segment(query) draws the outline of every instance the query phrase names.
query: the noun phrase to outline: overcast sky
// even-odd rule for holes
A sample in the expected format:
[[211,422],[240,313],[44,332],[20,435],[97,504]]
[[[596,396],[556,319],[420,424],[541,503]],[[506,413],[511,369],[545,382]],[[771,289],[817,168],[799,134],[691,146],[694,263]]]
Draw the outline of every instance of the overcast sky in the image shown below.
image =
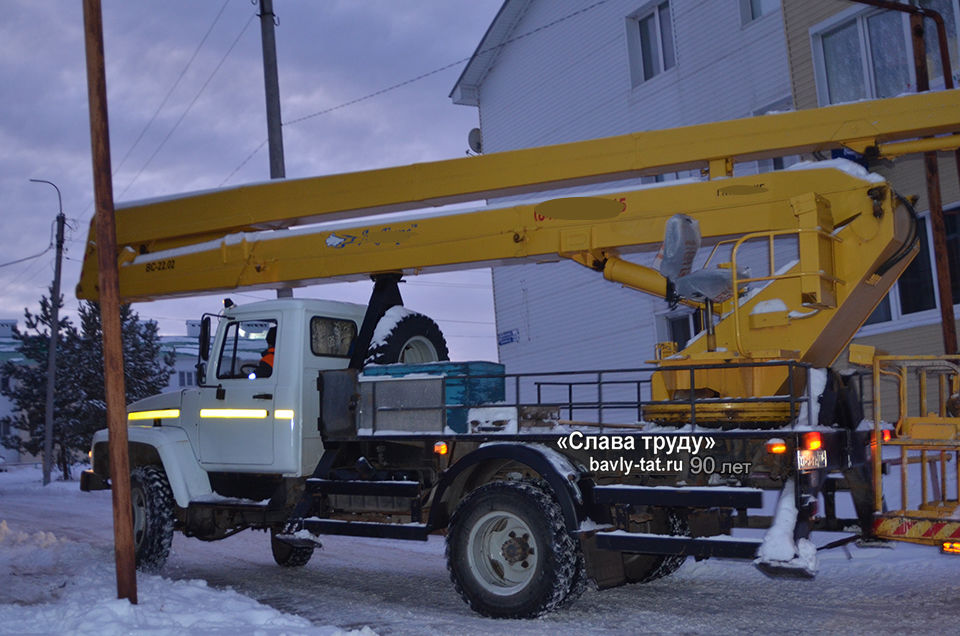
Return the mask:
[[[361,102],[309,117],[470,57],[501,4],[501,0],[273,0],[279,23],[276,32],[287,177],[295,178],[464,156],[468,130],[478,125],[476,108],[453,105],[447,97],[463,67],[463,63]],[[249,0],[103,0],[103,12],[114,193],[117,202],[265,180],[270,176],[266,146],[266,126],[258,7]],[[24,306],[36,310],[53,277],[52,231],[57,210],[56,192],[48,185],[28,182],[30,178],[50,180],[60,188],[68,224],[63,283],[66,311],[72,315],[78,303],[73,293],[92,212],[92,183],[81,0],[0,0],[0,87],[0,265],[50,249],[40,257],[0,268],[0,318],[22,319]],[[437,318],[446,335],[454,358],[496,359],[489,270],[414,278],[403,289],[406,305]],[[222,295],[134,304],[141,317],[158,320],[163,334],[183,334],[185,320],[220,308]],[[294,295],[367,302],[369,283],[298,288]],[[237,303],[275,296],[272,292],[230,293]]]

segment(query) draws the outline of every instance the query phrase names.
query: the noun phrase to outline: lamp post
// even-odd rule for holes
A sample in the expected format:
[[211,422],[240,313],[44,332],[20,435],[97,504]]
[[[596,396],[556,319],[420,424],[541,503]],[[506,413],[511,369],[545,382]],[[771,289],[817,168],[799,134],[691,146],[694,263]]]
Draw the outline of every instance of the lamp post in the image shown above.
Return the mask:
[[53,182],[40,179],[30,179],[31,182],[45,183],[51,186],[57,191],[59,208],[57,219],[57,234],[55,271],[51,301],[51,318],[49,342],[45,414],[43,467],[43,485],[49,484],[51,474],[52,456],[53,417],[59,318],[60,286],[62,252],[64,240],[64,230],[65,218],[62,207],[62,197],[59,189]]

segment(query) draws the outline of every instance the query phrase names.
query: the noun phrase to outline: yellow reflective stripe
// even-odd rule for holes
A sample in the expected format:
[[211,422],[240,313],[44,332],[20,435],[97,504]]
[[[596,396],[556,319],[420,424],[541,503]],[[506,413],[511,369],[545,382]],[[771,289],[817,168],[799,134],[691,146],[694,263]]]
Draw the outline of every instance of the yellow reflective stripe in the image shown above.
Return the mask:
[[166,409],[162,410],[153,410],[132,412],[128,413],[128,421],[148,420],[172,418],[179,418],[180,414],[179,409]]
[[275,411],[275,419],[293,419],[295,415],[294,410],[290,409],[279,409]]
[[200,409],[200,418],[215,418],[262,419],[267,417],[267,410],[263,409]]

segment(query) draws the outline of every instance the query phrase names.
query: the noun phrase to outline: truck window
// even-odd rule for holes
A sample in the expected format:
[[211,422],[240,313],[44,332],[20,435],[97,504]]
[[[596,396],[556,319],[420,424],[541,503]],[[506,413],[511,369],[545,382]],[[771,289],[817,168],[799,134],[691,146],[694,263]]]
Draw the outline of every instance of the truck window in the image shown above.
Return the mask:
[[311,350],[314,355],[321,356],[346,357],[350,356],[350,349],[357,332],[357,324],[350,320],[339,319],[315,316],[310,321],[310,332]]
[[272,376],[274,347],[277,331],[277,320],[250,320],[233,322],[227,326],[217,365],[217,379],[260,378]]

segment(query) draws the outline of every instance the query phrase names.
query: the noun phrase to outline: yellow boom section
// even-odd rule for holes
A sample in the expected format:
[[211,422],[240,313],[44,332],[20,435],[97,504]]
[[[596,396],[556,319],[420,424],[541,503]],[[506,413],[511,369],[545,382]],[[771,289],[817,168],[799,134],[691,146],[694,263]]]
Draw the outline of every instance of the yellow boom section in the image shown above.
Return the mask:
[[[570,255],[590,264],[586,252],[660,241],[663,229],[662,220],[675,212],[696,213],[706,237],[797,226],[783,203],[804,193],[828,196],[830,187],[813,175],[795,173],[726,180],[721,184],[695,184],[612,194],[607,197],[622,202],[623,212],[606,220],[584,207],[581,219],[539,219],[529,205],[418,221],[415,227],[398,224],[319,233],[302,230],[274,233],[283,239],[248,235],[253,232],[590,183],[685,169],[704,169],[713,178],[730,176],[734,162],[843,147],[893,155],[911,150],[914,138],[946,134],[924,144],[945,148],[956,147],[960,118],[960,92],[954,90],[581,142],[363,172],[260,184],[117,207],[121,296],[128,302],[251,286],[356,278],[375,272],[458,268],[507,259]],[[90,234],[77,296],[96,299],[96,246]]]

